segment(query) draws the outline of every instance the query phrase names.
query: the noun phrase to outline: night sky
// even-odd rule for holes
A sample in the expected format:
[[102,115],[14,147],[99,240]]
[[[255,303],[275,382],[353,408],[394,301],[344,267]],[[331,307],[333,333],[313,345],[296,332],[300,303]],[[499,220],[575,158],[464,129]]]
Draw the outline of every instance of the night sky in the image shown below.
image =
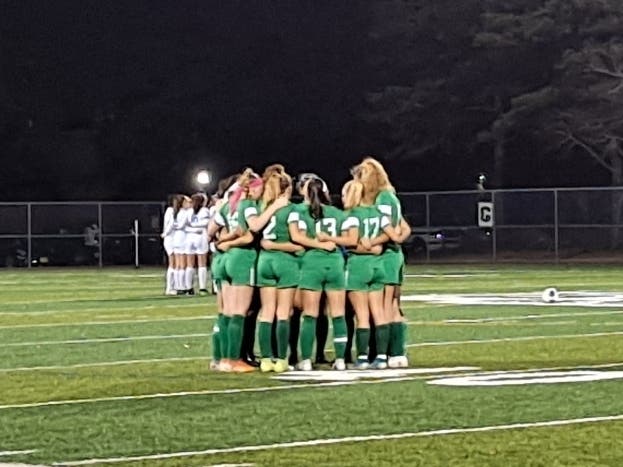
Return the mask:
[[259,171],[267,163],[283,161],[291,171],[317,170],[336,183],[341,182],[350,167],[366,150],[357,114],[361,111],[364,90],[372,86],[365,59],[366,17],[350,9],[346,2],[288,2],[208,1],[160,2],[135,0],[126,2],[3,2],[1,25],[2,66],[0,88],[5,118],[10,119],[9,131],[5,131],[2,159],[13,162],[2,188],[4,199],[161,199],[169,192],[193,189],[189,179],[195,167],[208,167],[220,178],[251,164]]
[[[462,18],[464,27],[440,32],[433,16],[401,21],[403,2],[310,0],[59,1],[55,2],[0,0],[0,157],[3,163],[0,188],[1,200],[162,200],[168,193],[194,190],[191,176],[197,168],[209,168],[217,179],[252,165],[259,172],[267,163],[284,162],[289,172],[316,171],[325,177],[335,192],[348,176],[348,168],[366,155],[374,155],[385,162],[399,191],[472,189],[478,172],[491,170],[491,145],[472,143],[492,119],[481,112],[473,126],[472,110],[490,105],[486,102],[467,103],[472,114],[459,115],[451,106],[418,116],[408,124],[428,138],[438,137],[437,147],[418,158],[389,158],[388,128],[370,122],[370,93],[415,82],[427,73],[466,77],[456,81],[463,89],[449,89],[459,96],[478,95],[470,86],[479,86],[479,69],[489,70],[487,61],[474,66],[467,34],[481,21],[472,5],[472,18],[458,12],[459,4],[443,2],[445,11]],[[509,141],[505,186],[607,185],[609,176],[586,159],[560,165],[535,153],[540,143],[519,137]],[[509,69],[497,70],[505,83],[519,71],[537,81],[548,74],[507,60]],[[413,12],[426,5],[437,15],[433,2],[410,2]],[[411,31],[393,33],[396,21]],[[459,123],[443,128],[453,117]],[[449,17],[445,27],[459,21]],[[440,97],[450,103],[456,96]],[[464,60],[458,69],[453,63]]]

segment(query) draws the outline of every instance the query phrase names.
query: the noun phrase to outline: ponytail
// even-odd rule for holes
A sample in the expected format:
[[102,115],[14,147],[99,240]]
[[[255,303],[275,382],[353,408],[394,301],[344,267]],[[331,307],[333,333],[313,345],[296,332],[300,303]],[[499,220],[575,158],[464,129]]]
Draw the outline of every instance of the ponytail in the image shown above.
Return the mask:
[[309,200],[309,214],[316,220],[323,218],[323,204],[327,205],[331,204],[330,198],[323,188],[323,181],[318,179],[310,179],[307,183],[307,196]]

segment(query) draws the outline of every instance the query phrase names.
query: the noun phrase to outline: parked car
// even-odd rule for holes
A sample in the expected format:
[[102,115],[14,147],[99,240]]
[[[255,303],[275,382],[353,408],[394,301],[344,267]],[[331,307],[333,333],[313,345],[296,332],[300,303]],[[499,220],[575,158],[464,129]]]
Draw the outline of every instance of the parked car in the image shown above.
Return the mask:
[[406,256],[423,256],[432,252],[439,252],[456,249],[461,246],[461,236],[460,232],[455,232],[443,230],[417,228],[413,228],[410,237],[403,243],[403,250]]

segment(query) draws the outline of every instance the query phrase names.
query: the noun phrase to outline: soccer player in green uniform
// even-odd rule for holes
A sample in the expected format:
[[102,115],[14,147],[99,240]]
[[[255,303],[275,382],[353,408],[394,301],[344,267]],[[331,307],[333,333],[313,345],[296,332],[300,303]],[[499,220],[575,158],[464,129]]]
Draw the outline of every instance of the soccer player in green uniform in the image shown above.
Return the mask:
[[[408,360],[406,354],[406,323],[399,305],[400,289],[403,280],[404,256],[400,245],[410,234],[410,229],[403,217],[400,202],[383,166],[373,158],[367,157],[354,170],[355,179],[361,181],[364,187],[364,198],[373,201],[378,210],[389,220],[391,228],[385,230],[386,234],[370,240],[364,239],[363,244],[369,246],[384,244],[382,259],[385,271],[385,281],[383,305],[390,322],[389,327],[389,366],[393,368],[408,367]],[[387,348],[377,346],[378,353],[385,353]],[[391,239],[386,235],[391,232]]]
[[316,319],[319,313],[320,299],[322,292],[326,293],[332,319],[334,343],[336,359],[333,367],[338,370],[345,370],[344,353],[347,337],[346,323],[344,319],[345,295],[344,258],[333,241],[322,241],[317,238],[318,231],[336,237],[342,233],[345,216],[341,210],[330,205],[330,199],[322,181],[318,179],[310,179],[305,183],[303,191],[304,201],[293,213],[292,221],[289,226],[291,240],[307,248],[302,258],[299,282],[303,305],[303,320],[300,337],[301,361],[298,365],[299,369],[308,371],[312,369],[311,359],[316,329]]
[[[296,216],[290,215],[295,204],[289,204],[276,210],[262,231],[262,237],[257,269],[257,284],[260,289],[260,294],[262,307],[259,317],[258,337],[261,355],[260,370],[264,372],[285,372],[288,368],[287,353],[289,337],[289,319],[293,304],[293,300],[299,277],[299,260],[296,254],[305,251],[302,246],[291,242],[289,231],[289,223],[298,221]],[[268,209],[279,196],[291,197],[292,188],[291,177],[285,173],[282,166],[270,166],[264,174],[264,191],[260,207],[264,210]],[[271,338],[275,316],[277,317],[276,335],[277,355],[273,355]]]
[[[244,318],[250,306],[255,282],[255,265],[257,258],[257,252],[253,245],[253,235],[250,228],[249,219],[257,216],[257,208],[255,200],[261,196],[263,185],[262,179],[250,169],[246,169],[237,181],[238,187],[221,209],[217,218],[217,222],[224,224],[228,233],[217,243],[217,248],[225,253],[220,263],[222,282],[229,284],[223,290],[224,319],[219,325],[220,333],[227,332],[227,352],[222,358],[220,368],[223,371],[246,372],[253,371],[253,367],[248,365],[239,358],[242,339]],[[273,211],[282,206],[283,201],[274,203],[272,208],[264,213],[262,218],[270,217]],[[256,223],[262,219],[255,219]]]

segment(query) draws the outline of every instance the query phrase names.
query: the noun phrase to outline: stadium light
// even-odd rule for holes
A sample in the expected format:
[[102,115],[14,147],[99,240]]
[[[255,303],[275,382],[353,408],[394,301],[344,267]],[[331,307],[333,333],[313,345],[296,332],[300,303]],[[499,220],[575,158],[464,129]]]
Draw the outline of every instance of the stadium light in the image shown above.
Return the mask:
[[210,183],[212,178],[211,173],[210,171],[203,169],[197,172],[195,176],[195,180],[197,184],[201,189],[205,189]]

